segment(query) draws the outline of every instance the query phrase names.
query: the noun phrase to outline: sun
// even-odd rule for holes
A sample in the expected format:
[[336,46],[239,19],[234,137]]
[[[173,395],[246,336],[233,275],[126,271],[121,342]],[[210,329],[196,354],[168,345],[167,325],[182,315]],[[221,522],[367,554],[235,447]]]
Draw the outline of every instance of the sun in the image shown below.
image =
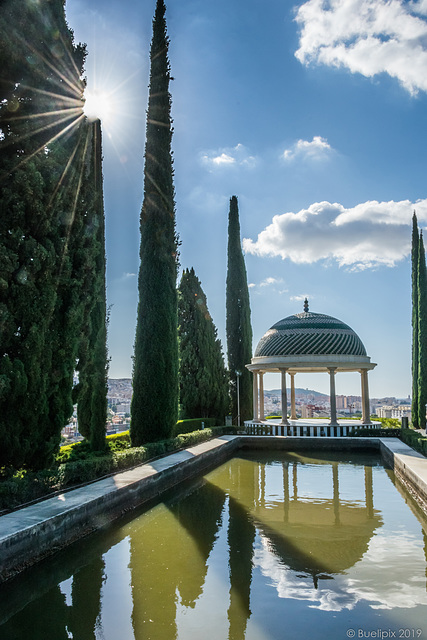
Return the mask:
[[83,109],[84,115],[91,121],[98,119],[106,125],[111,118],[113,113],[113,107],[111,97],[107,92],[99,91],[87,91],[85,94],[85,103]]

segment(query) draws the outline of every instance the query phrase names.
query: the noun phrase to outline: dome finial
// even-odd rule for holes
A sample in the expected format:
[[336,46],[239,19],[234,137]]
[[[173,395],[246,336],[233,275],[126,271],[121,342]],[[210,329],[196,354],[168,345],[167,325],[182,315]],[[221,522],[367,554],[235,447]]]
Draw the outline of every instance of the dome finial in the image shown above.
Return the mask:
[[308,300],[309,299],[305,298],[304,303],[304,312],[309,312],[309,305]]

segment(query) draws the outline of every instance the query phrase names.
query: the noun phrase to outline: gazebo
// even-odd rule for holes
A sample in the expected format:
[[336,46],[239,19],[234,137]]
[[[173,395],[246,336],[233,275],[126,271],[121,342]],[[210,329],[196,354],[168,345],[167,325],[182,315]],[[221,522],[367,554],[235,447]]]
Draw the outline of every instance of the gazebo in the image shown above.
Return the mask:
[[[281,382],[282,419],[277,428],[278,433],[292,435],[348,435],[350,428],[378,426],[370,421],[368,374],[377,364],[372,363],[360,338],[348,325],[337,319],[328,315],[310,312],[307,299],[305,299],[303,312],[284,318],[272,326],[260,340],[250,364],[246,365],[253,374],[253,420],[244,422],[247,430],[265,423],[264,408],[264,394],[263,375],[268,372],[281,372]],[[303,421],[297,420],[295,402],[295,374],[300,373],[316,373],[325,372],[329,374],[330,386],[330,422],[322,425],[309,420]],[[335,379],[336,374],[343,372],[359,372],[361,376],[362,420],[358,422],[353,421],[349,424],[338,423],[337,418]],[[287,414],[287,375],[290,375],[291,403],[290,420]]]

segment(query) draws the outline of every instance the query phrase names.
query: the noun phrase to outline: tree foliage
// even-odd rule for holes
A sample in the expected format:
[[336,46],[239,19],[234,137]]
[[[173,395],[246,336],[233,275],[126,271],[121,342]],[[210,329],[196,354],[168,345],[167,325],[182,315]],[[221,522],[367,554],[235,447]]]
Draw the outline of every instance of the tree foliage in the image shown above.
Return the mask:
[[[63,0],[40,0],[36,3],[3,2],[0,13],[0,56],[2,63],[0,86],[0,437],[1,442],[0,465],[38,469],[48,465],[59,447],[62,428],[66,425],[73,412],[73,377],[78,356],[82,353],[86,326],[93,326],[93,320],[87,325],[87,308],[96,300],[101,348],[90,347],[99,354],[91,380],[91,393],[101,386],[98,397],[104,395],[101,405],[106,402],[105,289],[105,263],[100,138],[94,131],[97,125],[87,122],[83,114],[83,69],[86,52],[84,46],[74,44],[73,35],[66,24]],[[99,370],[103,383],[97,383]],[[95,156],[99,164],[95,175]]]
[[72,412],[72,377],[77,346],[78,304],[78,285],[75,279],[72,235],[80,204],[77,195],[84,163],[80,155],[84,125],[82,110],[84,47],[74,45],[72,34],[66,24],[62,0],[41,0],[37,3],[3,2],[0,14],[2,72],[0,86],[0,413],[1,465],[41,467],[48,463],[59,446],[61,430]]
[[250,363],[252,355],[252,331],[250,315],[250,304],[246,270],[240,237],[240,227],[237,196],[233,196],[230,200],[228,231],[228,256],[226,290],[226,328],[228,359],[228,364],[231,386],[232,415],[236,417],[238,412],[237,405],[236,372],[240,372],[241,376],[239,381],[240,411],[241,420],[251,419],[252,413],[252,400],[253,390],[251,373],[247,370],[245,365]]
[[418,371],[419,367],[418,352],[418,326],[419,322],[418,298],[418,283],[419,241],[419,234],[416,215],[414,211],[412,222],[412,247],[411,251],[412,271],[412,336],[412,422],[414,427],[418,428]]
[[106,313],[105,252],[105,231],[103,199],[101,126],[100,120],[90,123],[90,164],[83,186],[86,205],[85,218],[78,244],[81,257],[79,264],[81,287],[81,298],[83,302],[78,358],[79,383],[75,392],[79,430],[90,442],[93,450],[103,450],[106,445],[107,398],[108,382],[107,325]]
[[178,351],[177,328],[177,241],[175,227],[175,211],[171,144],[172,132],[171,109],[171,97],[169,92],[170,70],[168,51],[169,40],[166,33],[165,8],[163,0],[158,0],[153,23],[153,34],[150,53],[151,64],[146,133],[144,180],[144,197],[140,220],[141,241],[140,246],[140,265],[138,281],[139,297],[133,371],[133,394],[131,408],[131,434],[133,446],[169,437],[176,423],[178,410]]
[[418,409],[416,419],[418,428],[425,428],[426,422],[427,388],[427,279],[425,253],[422,231],[420,233],[418,251],[418,378],[417,405]]
[[207,300],[200,283],[193,269],[183,271],[178,294],[178,331],[180,364],[179,371],[181,418],[215,417],[223,420],[228,410],[228,378],[224,363],[221,344],[217,336],[217,330],[207,308]]

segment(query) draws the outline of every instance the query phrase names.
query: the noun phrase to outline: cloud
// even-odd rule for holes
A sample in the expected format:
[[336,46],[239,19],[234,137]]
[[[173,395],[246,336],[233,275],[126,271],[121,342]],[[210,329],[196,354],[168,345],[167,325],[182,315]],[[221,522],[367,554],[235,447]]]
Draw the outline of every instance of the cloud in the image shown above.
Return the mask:
[[353,73],[359,73],[367,77],[372,77],[383,72],[398,80],[409,93],[416,94],[419,90],[427,91],[427,19],[427,0],[407,3],[402,0],[310,0],[299,7],[295,19],[301,29],[299,47],[295,54],[302,64],[318,63],[334,67],[346,67]]
[[317,202],[296,213],[290,212],[274,216],[272,222],[260,233],[255,241],[246,237],[243,241],[243,248],[248,253],[260,256],[278,256],[296,263],[314,263],[320,261],[332,260],[345,267],[355,270],[385,266],[392,267],[410,253],[411,234],[410,229],[412,214],[415,208],[420,224],[427,219],[427,199],[412,203],[408,200],[397,202],[385,202],[369,201],[348,209],[339,203]]
[[235,147],[229,148],[223,148],[219,150],[206,152],[202,154],[201,159],[202,164],[209,167],[211,170],[222,167],[239,166],[250,168],[256,167],[257,161],[256,157],[251,155],[246,147],[239,143]]
[[274,291],[279,294],[287,293],[289,289],[280,288],[280,285],[283,285],[283,278],[268,277],[257,284],[252,282],[248,284],[249,288],[254,290],[254,292],[259,294],[264,289],[267,287],[273,287]]
[[310,159],[317,160],[324,159],[332,149],[329,143],[325,138],[318,136],[314,136],[312,141],[299,140],[291,147],[283,152],[283,158],[288,161],[291,161],[298,158],[305,159]]

